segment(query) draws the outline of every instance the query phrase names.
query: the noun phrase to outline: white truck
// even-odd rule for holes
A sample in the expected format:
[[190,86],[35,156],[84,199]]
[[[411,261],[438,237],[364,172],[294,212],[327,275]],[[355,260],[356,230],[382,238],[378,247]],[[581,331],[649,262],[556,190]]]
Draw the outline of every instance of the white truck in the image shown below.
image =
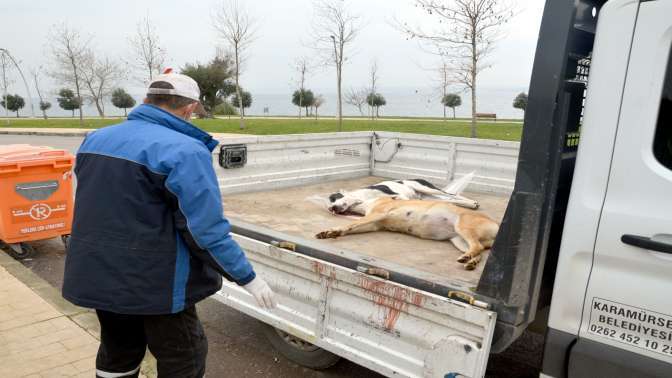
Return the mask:
[[[672,0],[548,0],[542,21],[521,143],[372,132],[226,138],[218,155],[226,213],[232,220],[234,234],[257,270],[278,294],[279,308],[269,311],[257,307],[251,297],[235,285],[226,283],[215,298],[267,324],[269,340],[288,358],[311,368],[326,368],[343,357],[390,377],[483,377],[490,353],[502,352],[534,322],[546,330],[542,376],[563,377],[672,376]],[[388,233],[354,235],[331,241],[317,241],[312,235],[343,220],[310,206],[305,197],[372,183],[383,178],[425,178],[440,185],[471,171],[477,171],[468,195],[480,200],[483,209],[502,221],[494,246],[476,271],[466,272],[455,260],[459,254],[448,244]]]

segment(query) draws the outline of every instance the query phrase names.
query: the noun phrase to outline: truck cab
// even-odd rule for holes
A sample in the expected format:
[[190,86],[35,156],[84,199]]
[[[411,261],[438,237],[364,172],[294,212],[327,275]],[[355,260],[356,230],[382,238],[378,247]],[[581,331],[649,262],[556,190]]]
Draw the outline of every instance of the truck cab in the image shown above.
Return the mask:
[[[659,0],[653,1],[615,0],[577,2],[577,18],[572,31],[575,47],[591,39],[590,34],[595,33],[593,47],[579,52],[581,59],[590,61],[583,113],[579,123],[580,138],[563,227],[553,288],[542,374],[550,376],[669,376],[672,360],[672,285],[672,96],[672,1]],[[561,2],[548,2],[544,22],[548,22],[548,13]],[[571,95],[574,82],[570,79],[564,83]],[[598,19],[596,31],[586,20]],[[557,104],[572,107],[572,101],[564,104],[560,96]],[[568,57],[578,53],[570,50]]]

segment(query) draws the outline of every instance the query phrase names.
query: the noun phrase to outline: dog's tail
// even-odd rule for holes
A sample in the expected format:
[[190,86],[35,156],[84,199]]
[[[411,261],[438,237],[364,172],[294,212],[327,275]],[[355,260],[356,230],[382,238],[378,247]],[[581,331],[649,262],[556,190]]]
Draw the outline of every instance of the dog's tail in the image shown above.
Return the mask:
[[451,181],[447,186],[442,189],[443,192],[450,195],[457,196],[461,194],[467,187],[473,179],[475,175],[475,171],[473,171],[467,174],[456,180]]

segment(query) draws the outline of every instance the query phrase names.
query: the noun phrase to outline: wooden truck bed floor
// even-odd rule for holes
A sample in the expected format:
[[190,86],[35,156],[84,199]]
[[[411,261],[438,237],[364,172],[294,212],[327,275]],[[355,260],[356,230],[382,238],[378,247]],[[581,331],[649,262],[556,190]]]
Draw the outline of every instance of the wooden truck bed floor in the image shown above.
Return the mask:
[[[260,192],[228,195],[224,196],[224,212],[227,217],[237,219],[288,234],[310,240],[316,240],[313,235],[329,228],[350,223],[352,219],[334,216],[306,199],[317,194],[325,196],[340,189],[355,189],[386,180],[377,176],[356,179],[326,182],[319,184]],[[456,280],[471,286],[476,286],[490,251],[484,252],[482,261],[474,271],[466,271],[456,260],[461,253],[449,242],[424,240],[413,236],[388,232],[377,232],[361,234],[349,235],[335,239],[321,240],[326,244],[429,273],[443,283]],[[499,222],[503,217],[509,197],[500,195],[464,192],[465,196],[479,201],[481,210]]]

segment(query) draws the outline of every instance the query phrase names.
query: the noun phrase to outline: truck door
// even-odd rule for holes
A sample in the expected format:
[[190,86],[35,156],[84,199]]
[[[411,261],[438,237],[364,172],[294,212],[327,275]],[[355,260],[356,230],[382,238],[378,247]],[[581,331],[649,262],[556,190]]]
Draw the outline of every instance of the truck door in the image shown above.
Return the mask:
[[599,222],[590,276],[585,299],[579,339],[570,353],[568,376],[669,376],[672,362],[672,62],[670,58],[672,46],[672,1],[657,1],[640,2],[621,106],[613,111],[620,113],[607,189]]

